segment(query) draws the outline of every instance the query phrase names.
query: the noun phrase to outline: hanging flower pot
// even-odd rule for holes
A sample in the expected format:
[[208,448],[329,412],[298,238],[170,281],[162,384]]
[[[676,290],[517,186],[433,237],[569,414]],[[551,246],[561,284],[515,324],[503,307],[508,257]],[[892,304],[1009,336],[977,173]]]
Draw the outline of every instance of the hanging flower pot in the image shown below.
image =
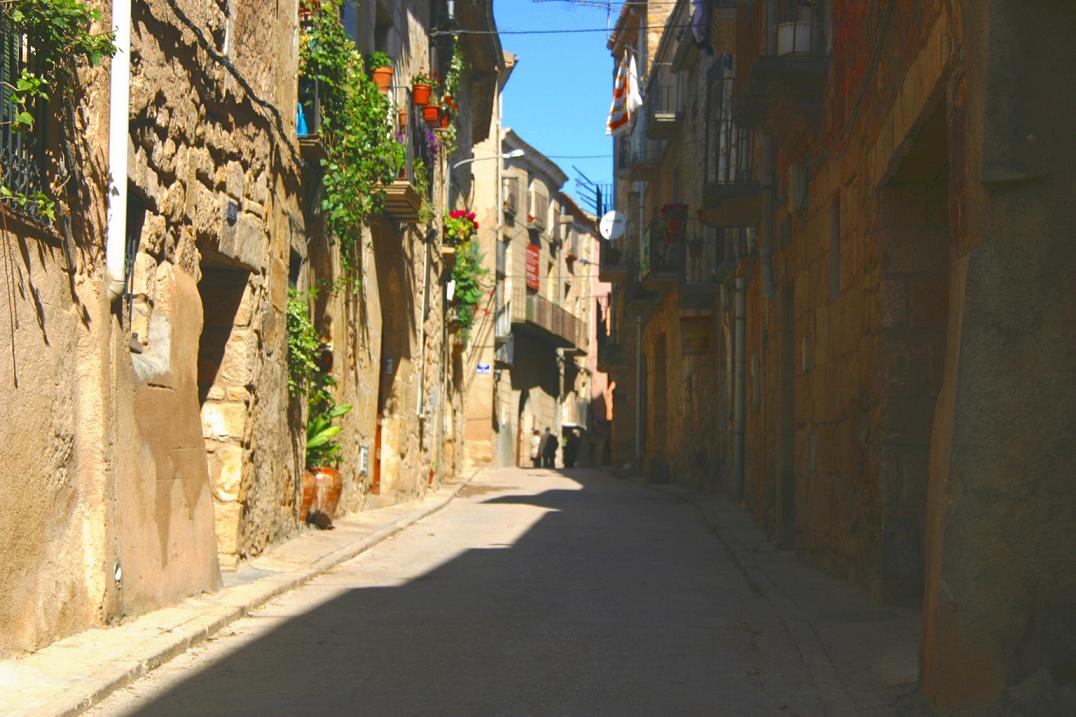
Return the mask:
[[451,115],[447,109],[443,108],[441,113],[440,120],[440,126],[442,129],[446,129],[450,126],[451,122]]
[[374,69],[371,74],[372,79],[375,84],[382,93],[387,93],[390,89],[394,72],[393,67],[380,67]]
[[384,52],[378,51],[371,54],[367,60],[366,64],[371,70],[370,74],[372,80],[382,93],[386,93],[390,89],[394,72],[391,58]]
[[423,118],[430,126],[438,126],[440,121],[441,108],[436,105],[427,105],[422,108]]
[[432,87],[429,83],[415,82],[412,86],[412,100],[415,105],[424,107],[429,103],[432,92]]
[[408,125],[409,114],[407,109],[403,108],[398,110],[398,126],[401,133],[405,131]]
[[683,232],[687,217],[688,206],[685,204],[667,204],[662,207],[661,212],[665,220],[666,230],[666,242],[674,242],[678,240]]

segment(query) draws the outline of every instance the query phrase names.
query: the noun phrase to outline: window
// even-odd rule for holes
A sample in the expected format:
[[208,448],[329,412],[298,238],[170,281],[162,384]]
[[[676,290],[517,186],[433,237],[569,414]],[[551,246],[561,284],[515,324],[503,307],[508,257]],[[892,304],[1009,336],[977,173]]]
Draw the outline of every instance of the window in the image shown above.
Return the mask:
[[[0,12],[0,91],[0,179],[5,187],[17,194],[28,195],[45,191],[45,107],[40,105],[28,108],[35,117],[33,131],[17,131],[12,124],[21,108],[13,102],[11,87],[16,84],[21,73],[33,67],[32,51],[24,35],[16,34],[11,22],[6,15]],[[34,220],[44,221],[36,205],[31,202],[23,207],[11,208]]]

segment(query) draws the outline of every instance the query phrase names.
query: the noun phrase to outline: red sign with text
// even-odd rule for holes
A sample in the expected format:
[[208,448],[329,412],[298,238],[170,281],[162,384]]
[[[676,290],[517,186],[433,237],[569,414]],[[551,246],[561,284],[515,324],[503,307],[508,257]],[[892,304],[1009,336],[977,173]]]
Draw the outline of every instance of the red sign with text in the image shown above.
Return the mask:
[[540,247],[536,245],[528,243],[526,247],[527,251],[526,256],[526,283],[527,287],[535,290],[540,290]]

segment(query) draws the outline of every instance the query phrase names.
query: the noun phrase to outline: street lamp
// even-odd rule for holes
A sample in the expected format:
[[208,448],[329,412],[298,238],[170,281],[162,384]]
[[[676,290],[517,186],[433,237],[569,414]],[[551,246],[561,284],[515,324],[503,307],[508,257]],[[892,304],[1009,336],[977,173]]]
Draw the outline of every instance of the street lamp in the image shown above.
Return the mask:
[[468,164],[476,161],[488,159],[512,159],[524,156],[525,152],[521,149],[516,149],[503,154],[477,156],[461,160],[453,164],[449,170],[453,171],[464,164]]

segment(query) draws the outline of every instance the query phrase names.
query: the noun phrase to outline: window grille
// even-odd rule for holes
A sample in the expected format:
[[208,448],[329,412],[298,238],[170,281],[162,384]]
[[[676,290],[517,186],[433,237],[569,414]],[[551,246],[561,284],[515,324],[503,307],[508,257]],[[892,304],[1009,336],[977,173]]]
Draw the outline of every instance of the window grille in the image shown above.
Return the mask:
[[[45,190],[45,136],[46,122],[43,105],[37,104],[29,109],[35,118],[33,131],[17,131],[13,125],[16,115],[21,111],[12,98],[12,88],[24,70],[33,69],[33,53],[26,36],[18,33],[4,10],[0,9],[0,180],[11,192],[28,196]],[[8,203],[12,210],[36,221],[45,222],[36,204],[31,202],[21,207]]]

